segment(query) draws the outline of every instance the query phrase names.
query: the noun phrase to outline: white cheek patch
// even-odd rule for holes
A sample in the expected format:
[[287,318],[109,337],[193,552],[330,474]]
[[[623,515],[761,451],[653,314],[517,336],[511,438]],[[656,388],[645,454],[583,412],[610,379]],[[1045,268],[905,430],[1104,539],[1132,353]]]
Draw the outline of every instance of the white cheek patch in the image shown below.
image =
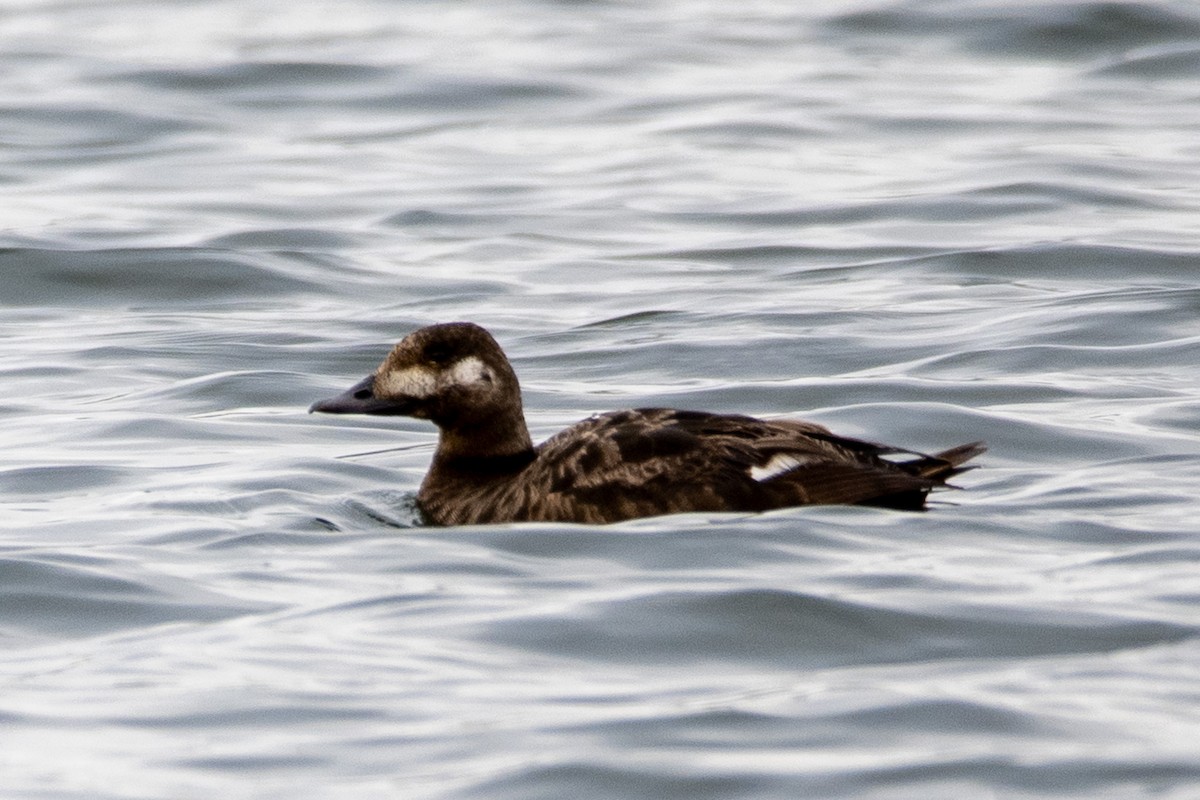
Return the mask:
[[437,386],[437,380],[435,375],[429,368],[414,366],[399,370],[394,370],[378,375],[376,379],[376,395],[386,397],[399,397],[426,398],[435,393]]
[[776,453],[764,465],[751,467],[749,471],[750,477],[757,482],[764,482],[797,468],[813,462],[815,459],[811,457],[792,453]]
[[457,362],[447,371],[443,374],[442,379],[448,385],[468,386],[491,379],[491,373],[480,359],[474,356],[469,356]]

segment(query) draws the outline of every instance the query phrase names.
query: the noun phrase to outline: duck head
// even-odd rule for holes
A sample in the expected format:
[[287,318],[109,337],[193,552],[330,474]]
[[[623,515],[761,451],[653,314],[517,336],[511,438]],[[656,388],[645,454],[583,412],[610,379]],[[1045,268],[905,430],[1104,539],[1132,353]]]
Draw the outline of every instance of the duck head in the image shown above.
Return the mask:
[[341,414],[399,415],[431,420],[445,431],[498,425],[514,418],[523,420],[518,380],[500,346],[485,329],[472,323],[457,322],[429,326],[411,333],[395,346],[374,373],[337,396],[315,402],[308,411]]

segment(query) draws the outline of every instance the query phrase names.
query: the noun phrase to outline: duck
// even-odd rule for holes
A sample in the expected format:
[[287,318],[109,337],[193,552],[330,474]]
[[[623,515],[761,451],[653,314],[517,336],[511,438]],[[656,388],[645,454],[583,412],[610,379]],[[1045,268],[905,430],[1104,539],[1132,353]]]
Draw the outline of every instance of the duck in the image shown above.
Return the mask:
[[405,416],[432,422],[440,431],[432,462],[415,499],[426,524],[441,526],[531,522],[606,524],[639,518],[691,512],[760,512],[787,507],[838,504],[922,511],[932,490],[949,487],[948,479],[973,467],[963,465],[986,450],[984,442],[970,442],[931,455],[842,436],[812,422],[665,408],[633,408],[594,415],[534,446],[526,423],[518,377],[497,340],[482,327],[467,321],[424,326],[401,339],[373,373],[341,394],[312,403],[309,413]]

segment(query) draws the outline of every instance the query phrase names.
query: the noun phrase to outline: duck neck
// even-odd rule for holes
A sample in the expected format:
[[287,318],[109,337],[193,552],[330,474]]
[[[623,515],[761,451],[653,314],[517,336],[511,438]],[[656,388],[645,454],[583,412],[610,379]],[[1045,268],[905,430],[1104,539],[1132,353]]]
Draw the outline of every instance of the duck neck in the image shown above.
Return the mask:
[[531,461],[534,453],[531,439],[522,414],[517,414],[506,420],[494,418],[482,424],[441,429],[434,464],[435,468],[461,468],[468,465],[473,469],[485,468],[489,464],[499,467],[511,464],[523,466]]

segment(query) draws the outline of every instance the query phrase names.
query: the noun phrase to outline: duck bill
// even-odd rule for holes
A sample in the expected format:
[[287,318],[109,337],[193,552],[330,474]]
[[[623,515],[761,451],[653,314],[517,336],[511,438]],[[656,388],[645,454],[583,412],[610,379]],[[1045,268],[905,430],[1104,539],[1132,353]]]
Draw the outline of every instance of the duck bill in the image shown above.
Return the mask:
[[370,375],[341,394],[333,397],[317,401],[310,406],[309,413],[388,415],[411,415],[413,408],[413,401],[407,398],[394,398],[382,399],[377,397],[374,390],[375,375]]

